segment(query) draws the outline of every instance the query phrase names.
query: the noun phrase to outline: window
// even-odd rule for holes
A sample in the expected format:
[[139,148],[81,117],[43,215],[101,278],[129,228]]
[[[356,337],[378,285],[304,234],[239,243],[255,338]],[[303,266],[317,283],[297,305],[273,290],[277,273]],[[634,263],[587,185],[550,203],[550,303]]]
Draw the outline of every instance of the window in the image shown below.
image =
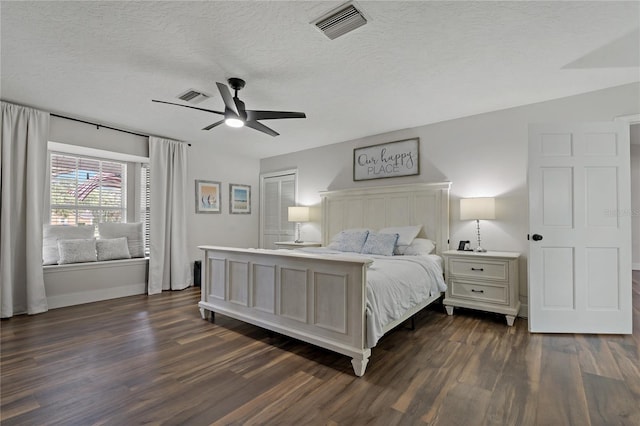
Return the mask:
[[63,153],[51,152],[50,157],[50,224],[80,224],[93,225],[100,222],[127,222],[127,202],[126,179],[127,163]]

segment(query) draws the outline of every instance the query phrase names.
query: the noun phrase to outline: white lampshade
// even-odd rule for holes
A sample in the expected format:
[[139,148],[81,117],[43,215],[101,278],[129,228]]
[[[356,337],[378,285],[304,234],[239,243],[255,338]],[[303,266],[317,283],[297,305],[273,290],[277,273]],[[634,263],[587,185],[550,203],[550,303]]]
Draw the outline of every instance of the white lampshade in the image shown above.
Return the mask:
[[306,206],[292,206],[288,208],[288,222],[308,222],[310,214],[310,208]]
[[460,199],[460,220],[480,220],[495,219],[495,198],[486,197],[484,198],[476,198]]

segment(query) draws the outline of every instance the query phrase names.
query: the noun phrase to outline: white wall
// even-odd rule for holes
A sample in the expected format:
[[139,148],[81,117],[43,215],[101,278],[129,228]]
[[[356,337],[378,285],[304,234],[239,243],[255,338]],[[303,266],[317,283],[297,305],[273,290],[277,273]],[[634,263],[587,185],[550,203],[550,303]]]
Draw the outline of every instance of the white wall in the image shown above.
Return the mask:
[[[475,223],[459,221],[459,198],[481,196],[496,196],[497,221],[484,221],[481,225],[483,247],[490,250],[517,251],[523,253],[520,268],[520,297],[526,314],[527,305],[526,264],[528,221],[527,163],[528,123],[547,122],[578,122],[611,121],[614,117],[638,113],[640,102],[640,84],[636,83],[590,93],[438,123],[363,138],[290,154],[263,159],[260,163],[261,173],[288,168],[299,168],[299,203],[306,205],[320,205],[318,191],[322,190],[416,182],[451,181],[451,247],[459,240],[475,240]],[[414,137],[420,137],[420,175],[416,176],[358,182],[352,180],[352,157],[354,148]],[[318,223],[310,223],[302,227],[303,239],[309,241],[322,239]]]
[[[213,139],[210,144],[194,144],[188,149],[189,155],[188,191],[190,203],[187,207],[189,213],[188,220],[188,234],[189,258],[193,261],[202,258],[198,245],[213,244],[237,247],[257,247],[259,219],[258,206],[259,160],[242,157],[221,156],[217,154],[216,145],[224,142]],[[148,138],[89,125],[52,116],[50,127],[50,140],[58,142],[141,156],[148,157]],[[222,214],[195,214],[195,179],[213,180],[222,182]],[[251,185],[252,215],[229,215],[229,203],[228,187],[229,183]]]

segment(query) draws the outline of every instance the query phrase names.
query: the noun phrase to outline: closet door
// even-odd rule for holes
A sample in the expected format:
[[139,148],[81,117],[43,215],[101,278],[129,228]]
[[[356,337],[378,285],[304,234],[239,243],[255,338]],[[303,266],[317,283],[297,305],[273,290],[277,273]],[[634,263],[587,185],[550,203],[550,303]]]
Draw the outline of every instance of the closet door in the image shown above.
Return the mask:
[[274,243],[280,241],[294,241],[295,224],[287,221],[288,207],[296,205],[297,172],[294,170],[282,172],[261,175],[261,213],[260,222],[261,226],[260,247],[270,249],[276,248]]

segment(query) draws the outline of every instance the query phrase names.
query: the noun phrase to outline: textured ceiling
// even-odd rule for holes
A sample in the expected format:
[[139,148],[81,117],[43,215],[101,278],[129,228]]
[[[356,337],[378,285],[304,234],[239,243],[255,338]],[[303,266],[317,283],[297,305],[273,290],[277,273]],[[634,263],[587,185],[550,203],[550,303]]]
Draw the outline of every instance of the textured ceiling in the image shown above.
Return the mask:
[[[552,99],[638,81],[640,2],[410,2],[358,1],[370,23],[332,42],[309,23],[342,3],[325,1],[285,2],[97,2],[1,2],[1,99],[104,124],[201,144],[215,144],[221,152],[238,153],[260,158],[474,114]],[[274,138],[247,128],[235,129],[222,126],[206,132],[199,129],[218,120],[218,115],[150,102],[154,99],[179,102],[175,97],[190,87],[214,95],[196,106],[220,111],[224,106],[214,84],[235,76],[247,80],[247,86],[239,93],[249,109],[304,111],[308,119],[263,121],[282,135]]]

